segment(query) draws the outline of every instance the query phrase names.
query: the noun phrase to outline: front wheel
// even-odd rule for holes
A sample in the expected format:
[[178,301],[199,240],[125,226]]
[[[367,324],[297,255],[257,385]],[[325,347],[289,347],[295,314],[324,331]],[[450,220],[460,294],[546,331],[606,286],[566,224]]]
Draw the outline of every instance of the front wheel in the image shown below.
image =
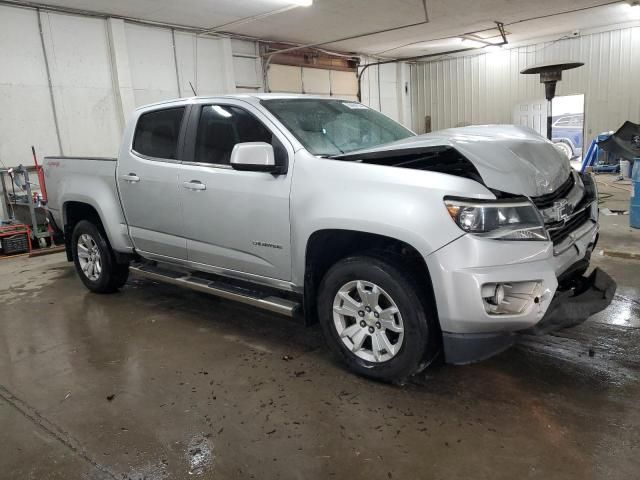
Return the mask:
[[566,156],[570,161],[573,157],[573,150],[571,146],[566,143],[562,142],[558,142],[553,144],[564,156]]
[[72,254],[76,270],[81,280],[88,289],[96,293],[111,293],[116,291],[124,285],[128,277],[129,269],[128,264],[120,264],[116,262],[115,256],[102,231],[94,223],[84,220],[75,225],[72,236]]
[[425,308],[424,295],[416,280],[399,265],[376,257],[347,257],[331,267],[321,282],[318,302],[319,316],[325,336],[329,344],[350,369],[361,375],[386,381],[399,381],[419,371],[431,359],[435,357],[439,350],[438,333],[432,313]]

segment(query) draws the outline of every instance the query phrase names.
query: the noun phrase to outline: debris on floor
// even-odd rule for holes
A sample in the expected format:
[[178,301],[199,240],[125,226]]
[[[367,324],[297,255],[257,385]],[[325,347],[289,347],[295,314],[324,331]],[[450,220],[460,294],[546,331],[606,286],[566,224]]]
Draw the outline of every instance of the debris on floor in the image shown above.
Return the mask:
[[211,452],[212,448],[206,436],[198,434],[191,439],[188,445],[186,453],[186,457],[189,468],[188,475],[202,475],[212,464],[213,457]]

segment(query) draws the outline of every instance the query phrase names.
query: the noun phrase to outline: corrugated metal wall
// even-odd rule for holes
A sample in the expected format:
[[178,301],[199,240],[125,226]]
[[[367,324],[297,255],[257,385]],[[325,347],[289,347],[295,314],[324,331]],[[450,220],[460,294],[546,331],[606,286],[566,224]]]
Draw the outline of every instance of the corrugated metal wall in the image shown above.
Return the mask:
[[557,95],[585,94],[585,132],[588,138],[602,131],[615,130],[626,120],[640,122],[640,26],[590,34],[579,37],[515,48],[501,52],[452,58],[411,66],[411,82],[413,109],[412,127],[422,134],[425,130],[425,116],[431,116],[432,130],[471,124],[511,123],[515,104],[544,98],[544,87],[539,82],[538,75],[523,75],[519,73],[523,68],[536,64],[568,59],[585,62],[584,68],[563,72],[563,80],[558,84]]

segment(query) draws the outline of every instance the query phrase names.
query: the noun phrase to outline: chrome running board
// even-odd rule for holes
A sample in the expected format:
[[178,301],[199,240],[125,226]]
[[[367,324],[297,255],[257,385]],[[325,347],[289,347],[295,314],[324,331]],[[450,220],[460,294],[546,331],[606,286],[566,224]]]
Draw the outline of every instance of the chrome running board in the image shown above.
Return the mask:
[[130,271],[145,278],[186,288],[242,303],[287,316],[292,318],[301,308],[301,304],[295,301],[267,294],[262,295],[259,291],[252,291],[219,281],[212,280],[187,273],[173,270],[167,270],[144,264],[130,265]]

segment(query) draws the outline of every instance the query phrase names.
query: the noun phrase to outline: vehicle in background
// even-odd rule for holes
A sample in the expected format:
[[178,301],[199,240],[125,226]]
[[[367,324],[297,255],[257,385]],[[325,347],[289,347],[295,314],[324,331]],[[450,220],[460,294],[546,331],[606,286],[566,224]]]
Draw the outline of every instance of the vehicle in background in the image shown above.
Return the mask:
[[56,224],[64,231],[67,253],[87,289],[99,293],[114,292],[124,285],[131,269],[139,275],[227,298],[290,316],[300,316],[309,324],[319,321],[329,345],[354,372],[381,380],[398,380],[421,370],[439,356],[449,363],[462,364],[487,358],[511,346],[521,333],[539,334],[578,324],[611,302],[616,284],[598,268],[585,277],[598,236],[597,191],[592,176],[576,173],[551,143],[528,128],[509,126],[464,127],[418,136],[382,114],[356,102],[297,95],[257,94],[183,99],[141,107],[134,112],[125,131],[118,158],[46,157],[45,168],[50,207]]
[[567,115],[556,116],[552,118],[552,141],[556,146],[567,158],[571,159],[581,155],[583,147],[583,138],[584,114],[569,114]]

